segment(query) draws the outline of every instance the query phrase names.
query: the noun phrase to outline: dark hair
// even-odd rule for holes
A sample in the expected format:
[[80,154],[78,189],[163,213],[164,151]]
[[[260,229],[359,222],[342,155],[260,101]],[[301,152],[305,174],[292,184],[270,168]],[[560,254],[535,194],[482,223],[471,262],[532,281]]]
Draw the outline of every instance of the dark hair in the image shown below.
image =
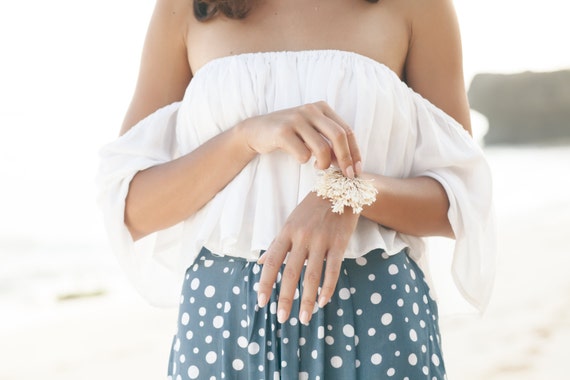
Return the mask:
[[[251,8],[255,0],[193,0],[193,4],[194,14],[197,20],[201,21],[205,21],[220,13],[229,18],[236,19],[242,19],[246,17],[248,12]],[[374,3],[378,2],[378,0],[366,0],[367,2]]]

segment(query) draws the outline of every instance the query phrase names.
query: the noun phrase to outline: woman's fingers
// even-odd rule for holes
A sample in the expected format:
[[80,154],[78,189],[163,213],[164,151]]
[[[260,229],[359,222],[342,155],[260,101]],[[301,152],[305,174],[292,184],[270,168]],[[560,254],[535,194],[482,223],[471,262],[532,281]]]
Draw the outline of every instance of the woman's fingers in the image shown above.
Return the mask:
[[300,305],[299,318],[300,322],[305,325],[309,324],[316,303],[318,290],[321,280],[324,261],[324,250],[316,249],[309,256],[307,262],[302,285],[302,296]]
[[360,152],[353,129],[325,103],[324,114],[332,120],[336,122],[343,130],[345,134],[347,144],[348,144],[349,157],[339,157],[337,154],[337,149],[334,150],[336,158],[340,167],[344,174],[348,176],[347,172],[351,166],[352,167],[356,176],[362,174],[362,160]]
[[344,175],[350,177],[360,174],[361,170],[361,156],[353,130],[324,102],[317,102],[248,119],[240,124],[240,130],[245,132],[245,140],[249,148],[261,154],[269,153],[277,149],[283,150],[302,163],[307,162],[312,155],[316,157],[316,166],[321,169],[327,169],[333,160],[337,161]]
[[278,274],[290,248],[290,241],[281,237],[277,237],[273,242],[265,253],[259,258],[258,263],[263,265],[258,290],[258,303],[259,307],[265,307],[270,299]]
[[319,296],[318,301],[318,306],[322,308],[329,302],[333,295],[337,284],[341,268],[343,257],[343,253],[334,250],[330,250],[327,256],[325,267],[325,273],[323,282]]
[[[313,127],[319,131],[322,135],[332,146],[333,153],[344,175],[350,178],[354,178],[357,173],[357,165],[361,160],[360,152],[358,148],[353,130],[324,102],[316,102],[318,103],[308,104],[300,107],[300,111],[310,122]],[[330,164],[331,157],[325,166],[317,160],[318,167],[325,170]],[[360,172],[360,165],[358,166]]]
[[287,258],[287,262],[282,274],[277,309],[277,318],[280,323],[284,323],[289,317],[297,289],[301,272],[304,266],[307,255],[307,250],[306,246],[294,246]]

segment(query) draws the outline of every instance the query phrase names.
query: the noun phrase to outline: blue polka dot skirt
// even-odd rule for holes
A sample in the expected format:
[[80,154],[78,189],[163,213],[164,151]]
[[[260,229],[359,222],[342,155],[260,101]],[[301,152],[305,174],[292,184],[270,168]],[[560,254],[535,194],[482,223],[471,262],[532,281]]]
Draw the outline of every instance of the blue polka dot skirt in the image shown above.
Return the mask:
[[303,325],[297,320],[302,288],[299,284],[290,318],[283,325],[277,321],[276,311],[280,276],[268,305],[262,309],[257,306],[257,288],[262,266],[245,260],[214,255],[204,248],[194,265],[187,270],[181,297],[177,333],[173,339],[168,372],[169,380],[200,379],[318,379],[335,380],[366,379],[435,380],[446,379],[440,344],[437,305],[431,297],[422,272],[405,250],[393,256],[389,256],[381,250],[374,250],[359,259],[344,259],[336,290],[331,302],[321,309],[316,307],[308,326]]

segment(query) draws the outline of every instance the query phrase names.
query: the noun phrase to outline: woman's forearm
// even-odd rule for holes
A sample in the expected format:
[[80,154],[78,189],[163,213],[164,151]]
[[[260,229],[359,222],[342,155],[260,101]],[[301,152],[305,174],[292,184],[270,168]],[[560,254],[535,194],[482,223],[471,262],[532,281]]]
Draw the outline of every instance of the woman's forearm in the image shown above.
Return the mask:
[[445,191],[439,182],[429,177],[419,177],[403,179],[382,176],[366,173],[361,177],[374,179],[374,184],[378,191],[377,199],[372,205],[364,208],[362,215],[382,225],[403,233],[418,236],[436,236],[455,237],[447,216],[449,201]]
[[248,149],[238,128],[232,128],[208,141],[192,152],[175,160],[146,169],[137,173],[131,181],[125,207],[125,223],[130,232],[132,237],[136,240],[156,231],[173,225],[189,217],[201,208],[221,190],[256,156],[256,152]]

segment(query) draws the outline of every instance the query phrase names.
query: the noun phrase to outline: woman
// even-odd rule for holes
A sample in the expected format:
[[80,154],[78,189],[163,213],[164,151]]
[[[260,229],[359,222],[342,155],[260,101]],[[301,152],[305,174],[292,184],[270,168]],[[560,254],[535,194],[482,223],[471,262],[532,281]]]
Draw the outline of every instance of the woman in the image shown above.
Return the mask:
[[[359,378],[444,379],[445,370],[440,348],[437,308],[422,274],[427,267],[421,236],[443,236],[456,238],[451,274],[462,296],[480,310],[486,305],[490,290],[492,244],[490,178],[484,158],[470,138],[469,112],[463,83],[460,39],[451,0],[385,0],[221,1],[157,0],[145,44],[137,87],[122,128],[122,137],[102,150],[101,199],[111,237],[121,261],[139,290],[152,302],[164,304],[176,293],[166,286],[184,277],[177,331],[172,348],[169,376],[174,379],[202,378],[258,379],[278,378],[355,379]],[[378,195],[362,209],[345,207],[340,214],[332,211],[330,198],[313,192],[318,172],[332,165],[351,181],[371,183]]]

